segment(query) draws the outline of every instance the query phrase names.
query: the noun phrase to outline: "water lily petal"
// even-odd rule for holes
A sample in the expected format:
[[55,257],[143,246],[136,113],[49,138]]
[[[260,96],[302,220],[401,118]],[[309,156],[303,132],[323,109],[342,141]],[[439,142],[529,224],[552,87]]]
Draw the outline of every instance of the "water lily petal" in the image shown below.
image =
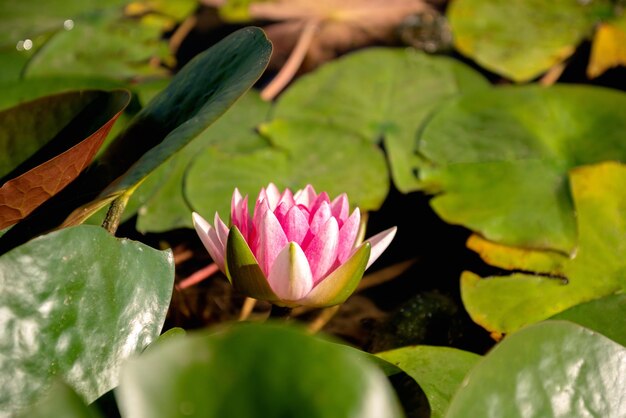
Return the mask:
[[314,284],[317,284],[328,272],[333,266],[337,256],[337,251],[339,235],[337,220],[331,217],[320,229],[319,233],[313,238],[308,246],[305,250],[305,254],[309,262],[313,275]]
[[302,205],[308,208],[310,208],[312,204],[317,198],[317,194],[312,186],[309,184],[303,189],[297,191],[294,195],[294,199],[296,204]]
[[305,306],[316,307],[324,307],[336,305],[344,302],[354,291],[358,285],[363,275],[368,260],[370,255],[370,244],[366,242],[361,245],[347,261],[336,269],[318,284],[316,285],[310,293],[297,303]]
[[317,235],[321,228],[328,220],[331,216],[331,211],[330,206],[328,202],[323,202],[319,207],[316,212],[311,213],[312,217],[310,219],[310,225],[309,227],[313,235]]
[[280,192],[275,184],[272,183],[271,182],[265,190],[266,195],[269,206],[272,211],[276,208],[281,198],[281,196]]
[[259,232],[259,241],[256,253],[259,264],[263,272],[267,277],[275,259],[282,249],[287,245],[288,241],[286,236],[281,226],[273,212],[267,209],[260,226]]
[[300,299],[307,295],[311,290],[313,286],[313,280],[311,270],[307,259],[304,253],[298,244],[290,241],[283,249],[276,258],[272,266],[268,277],[268,281],[273,291],[281,300],[288,301],[295,301]]
[[225,257],[225,248],[220,241],[217,233],[213,227],[201,216],[194,212],[192,215],[194,227],[202,242],[213,260],[218,266],[222,272],[225,272],[224,255]]
[[340,228],[339,233],[339,240],[337,254],[337,259],[340,264],[344,263],[349,257],[352,251],[355,246],[360,224],[360,211],[357,207],[350,216]]
[[349,213],[349,202],[346,193],[342,193],[342,194],[335,198],[331,203],[331,210],[332,214],[338,221],[340,229],[346,221],[348,217]]
[[232,226],[230,231],[227,243],[227,269],[226,274],[236,290],[252,298],[274,302],[279,300],[269,285],[265,276],[261,270],[255,257],[245,240],[236,226]]
[[314,215],[322,205],[324,203],[328,204],[330,209],[330,199],[327,193],[322,191],[312,203],[310,207],[310,211],[312,215]]
[[385,250],[389,245],[393,239],[397,231],[397,227],[393,227],[381,232],[366,240],[367,243],[368,241],[371,245],[371,252],[369,260],[367,264],[366,269],[370,267],[376,260]]
[[281,224],[286,235],[288,241],[292,241],[301,246],[309,228],[309,226],[307,218],[299,207],[294,206],[289,209],[284,220]]
[[290,207],[295,205],[295,202],[292,191],[288,188],[287,187],[281,196],[279,203],[285,203]]
[[225,223],[220,218],[218,213],[216,211],[214,218],[214,224],[217,234],[217,236],[222,247],[225,248],[226,246],[229,230]]

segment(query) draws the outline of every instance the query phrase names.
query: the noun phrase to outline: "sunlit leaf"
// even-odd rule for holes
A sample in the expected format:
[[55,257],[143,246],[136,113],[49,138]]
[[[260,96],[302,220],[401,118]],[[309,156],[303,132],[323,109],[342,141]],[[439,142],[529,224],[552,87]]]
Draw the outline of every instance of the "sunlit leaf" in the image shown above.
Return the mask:
[[460,52],[472,58],[487,69],[518,82],[528,81],[538,76],[548,69],[572,55],[580,42],[590,35],[597,20],[609,12],[611,4],[609,0],[591,1],[565,0],[548,1],[534,0],[501,1],[495,0],[456,0],[451,3],[447,13],[452,28],[455,44]]
[[410,346],[375,354],[379,357],[395,365],[412,377],[419,385],[425,393],[430,405],[431,413],[431,418],[439,418],[443,417],[453,395],[460,386],[464,378],[481,357],[473,353],[448,347],[422,346]]
[[0,257],[0,284],[3,290],[0,296],[0,385],[3,389],[0,398],[0,413],[7,414],[23,408],[30,403],[50,385],[55,376],[61,377],[89,403],[116,386],[121,365],[124,360],[141,351],[158,336],[164,321],[171,295],[174,275],[173,257],[170,251],[157,251],[139,243],[114,238],[102,228],[90,226],[80,226],[62,230],[38,238],[5,254]]
[[578,241],[577,249],[571,257],[540,250],[533,251],[496,244],[477,237],[471,239],[468,245],[492,265],[514,271],[510,276],[498,276],[482,279],[472,273],[466,272],[461,279],[461,291],[464,304],[473,320],[489,330],[500,333],[512,332],[524,325],[545,319],[577,304],[615,293],[626,285],[626,214],[624,210],[626,198],[623,187],[626,182],[626,166],[613,162],[608,162],[591,166],[580,167],[571,172],[571,187],[577,215]]
[[593,40],[591,54],[587,70],[587,74],[589,78],[594,78],[599,76],[609,69],[614,67],[626,65],[626,13],[617,20],[603,23],[598,26]]
[[[386,49],[379,48],[352,54],[325,65],[315,72],[299,79],[282,95],[276,106],[274,116],[278,119],[295,120],[327,125],[330,129],[323,132],[337,141],[357,137],[375,143],[382,140],[390,161],[392,177],[397,188],[405,193],[418,189],[420,184],[414,173],[420,160],[416,154],[417,132],[433,111],[445,101],[463,92],[481,90],[487,86],[485,80],[477,73],[460,63],[445,57],[432,57],[414,50]],[[315,140],[324,141],[320,135]]]
[[626,93],[595,87],[563,85],[546,88],[533,86],[499,88],[465,95],[437,112],[426,126],[420,138],[419,151],[429,162],[423,165],[419,174],[427,191],[437,195],[430,201],[437,214],[449,223],[460,224],[495,242],[524,247],[553,249],[569,254],[576,245],[576,222],[567,174],[572,167],[609,160],[626,161],[626,144],[622,133],[626,128]]
[[128,92],[120,90],[109,93],[91,90],[74,92],[52,96],[26,103],[10,109],[0,112],[0,145],[2,149],[0,162],[0,229],[10,226],[31,213],[34,209],[59,192],[78,176],[91,162],[118,117],[129,102],[130,96]]
[[505,338],[472,369],[455,395],[445,418],[465,418],[470,417],[493,418],[499,417],[514,418],[540,417],[547,418],[619,417],[626,415],[626,400],[623,393],[626,382],[626,348],[601,335],[579,326],[565,321],[549,321],[528,327]]
[[375,365],[356,353],[293,328],[271,324],[240,324],[214,333],[203,332],[172,340],[156,347],[130,363],[123,371],[120,385],[116,390],[122,415],[131,417],[170,418],[189,416],[216,417],[327,417],[331,416],[369,418],[403,417],[402,412],[384,375]]

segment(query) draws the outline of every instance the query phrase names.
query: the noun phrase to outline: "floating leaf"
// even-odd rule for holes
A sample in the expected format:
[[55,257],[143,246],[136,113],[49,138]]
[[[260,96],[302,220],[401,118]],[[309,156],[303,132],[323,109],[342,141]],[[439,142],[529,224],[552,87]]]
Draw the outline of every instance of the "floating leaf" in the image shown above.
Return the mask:
[[626,400],[623,393],[626,382],[626,348],[590,330],[565,321],[549,321],[528,327],[507,337],[479,362],[466,377],[462,386],[455,395],[445,418],[458,418],[475,417],[494,418],[498,417],[517,418],[535,417],[550,418],[617,417],[626,415]]
[[48,97],[34,101],[0,112],[0,146],[2,150],[0,161],[1,186],[0,191],[0,229],[4,229],[28,215],[37,207],[63,189],[89,165],[118,117],[129,102],[130,94],[121,90],[108,93],[93,90],[67,93]]
[[122,374],[120,385],[116,390],[122,415],[135,417],[170,418],[187,416],[218,417],[261,417],[265,418],[295,416],[304,418],[334,416],[368,418],[402,417],[402,412],[384,375],[376,366],[355,353],[294,328],[272,324],[241,324],[210,334],[205,332],[174,339],[158,346],[128,364]]
[[[390,161],[393,179],[397,188],[404,192],[415,191],[420,185],[413,171],[418,167],[419,159],[415,154],[417,143],[417,132],[433,111],[446,100],[466,91],[481,90],[488,85],[480,75],[457,61],[444,57],[434,57],[409,49],[385,49],[379,48],[351,54],[325,65],[315,72],[300,78],[281,97],[276,106],[274,113],[275,118],[302,121],[326,125],[332,129],[321,131],[337,141],[357,137],[374,143],[382,140]],[[318,136],[315,140],[324,140]]]
[[467,373],[471,370],[481,357],[473,353],[448,347],[424,346],[410,346],[376,354],[377,356],[397,366],[414,379],[425,393],[430,405],[431,413],[431,418],[439,418],[443,417],[453,395],[460,386]]
[[512,332],[524,325],[545,319],[577,304],[612,294],[625,287],[626,281],[626,215],[624,211],[626,196],[623,187],[626,182],[626,166],[612,161],[600,164],[576,168],[570,175],[573,198],[576,206],[579,245],[570,258],[553,252],[510,247],[490,242],[475,236],[468,243],[469,247],[480,254],[490,264],[522,273],[481,279],[473,273],[465,272],[461,279],[461,291],[464,304],[472,319],[489,330],[500,333]]
[[241,193],[254,196],[271,181],[281,188],[288,187],[295,191],[309,184],[334,196],[346,192],[354,204],[366,210],[379,208],[386,195],[389,187],[384,158],[381,151],[374,145],[350,133],[336,134],[338,130],[330,126],[312,122],[285,122],[278,120],[262,127],[262,132],[268,136],[273,146],[250,153],[231,154],[209,149],[198,156],[190,167],[186,178],[185,191],[188,200],[196,212],[207,214],[218,212],[224,214],[229,213],[229,204],[234,188],[238,187]]
[[3,389],[0,399],[0,413],[7,414],[23,408],[48,387],[55,376],[60,376],[74,388],[88,403],[116,386],[121,364],[125,359],[141,351],[158,336],[164,321],[172,291],[174,275],[173,257],[170,251],[157,251],[139,243],[114,238],[102,228],[90,226],[80,226],[59,231],[38,238],[5,254],[0,257],[0,284],[3,290],[0,296],[0,385]]
[[620,344],[626,346],[626,294],[617,294],[601,298],[577,305],[562,312],[552,317],[551,319],[559,319],[571,321],[602,334]]
[[164,76],[168,72],[163,66],[151,64],[151,58],[166,60],[169,55],[167,44],[161,37],[161,28],[155,26],[143,25],[131,19],[122,19],[121,9],[112,13],[102,13],[86,21],[76,23],[72,30],[63,30],[54,34],[28,63],[25,69],[25,77],[60,76],[105,77],[122,80],[128,80],[140,76]]
[[460,52],[472,58],[487,69],[518,82],[529,81],[572,55],[580,42],[590,35],[597,20],[609,13],[610,4],[608,0],[591,1],[563,0],[552,1],[520,0],[512,2],[503,2],[496,0],[456,0],[451,3],[447,13],[454,37],[455,44]]
[[587,70],[587,76],[592,79],[599,76],[609,69],[614,67],[626,65],[626,13],[619,18],[613,21],[600,24],[597,28],[593,40],[591,54]]
[[421,134],[419,152],[431,162],[422,166],[419,175],[426,190],[437,194],[430,202],[439,216],[449,223],[460,224],[478,232],[489,240],[514,246],[551,249],[570,253],[576,244],[576,224],[567,175],[572,167],[609,160],[626,161],[626,144],[622,133],[626,128],[626,94],[601,88],[577,86],[556,86],[550,87],[526,86],[502,88],[465,95],[436,113]]

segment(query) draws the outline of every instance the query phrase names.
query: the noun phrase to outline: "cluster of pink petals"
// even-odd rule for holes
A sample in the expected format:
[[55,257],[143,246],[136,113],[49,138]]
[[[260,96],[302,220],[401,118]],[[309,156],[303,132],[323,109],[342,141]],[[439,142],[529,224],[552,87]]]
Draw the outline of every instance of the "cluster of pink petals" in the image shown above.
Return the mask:
[[[231,201],[231,223],[238,228],[256,259],[272,290],[281,300],[296,301],[303,298],[339,266],[346,262],[361,243],[358,237],[361,218],[358,207],[350,213],[348,199],[345,193],[331,201],[327,193],[317,194],[313,187],[309,185],[293,194],[290,188],[281,193],[273,183],[261,190],[255,204],[253,215],[248,214],[248,197],[243,197],[236,188]],[[200,237],[211,256],[222,271],[226,273],[225,256],[229,229],[216,212],[213,227],[198,214],[194,213],[194,224]],[[369,239],[371,250],[366,269],[374,262],[392,241],[396,228],[394,227]]]

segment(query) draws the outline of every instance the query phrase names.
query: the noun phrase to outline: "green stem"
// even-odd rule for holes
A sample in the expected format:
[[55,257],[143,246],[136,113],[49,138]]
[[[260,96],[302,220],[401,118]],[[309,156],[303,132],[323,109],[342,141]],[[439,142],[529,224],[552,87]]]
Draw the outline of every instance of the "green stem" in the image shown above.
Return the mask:
[[103,228],[113,235],[115,235],[121,220],[124,211],[132,192],[130,193],[124,193],[116,198],[111,204],[108,210],[102,225]]

